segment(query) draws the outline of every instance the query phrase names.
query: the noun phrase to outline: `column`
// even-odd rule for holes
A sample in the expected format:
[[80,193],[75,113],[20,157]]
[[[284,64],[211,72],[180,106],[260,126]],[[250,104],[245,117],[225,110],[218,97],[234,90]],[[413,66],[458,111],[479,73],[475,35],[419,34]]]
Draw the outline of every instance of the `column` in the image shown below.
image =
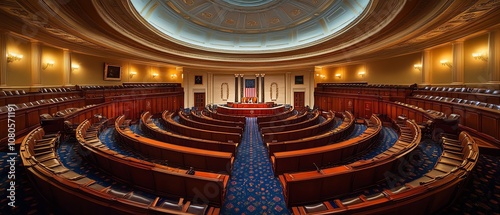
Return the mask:
[[31,45],[31,69],[32,79],[31,84],[34,86],[41,85],[41,48],[39,43],[37,42],[32,42]]
[[488,33],[488,45],[489,49],[488,58],[488,69],[489,79],[488,83],[495,84],[499,84],[500,82],[500,30],[495,30]]
[[259,82],[260,76],[259,78],[260,74],[255,74],[256,78],[256,87],[255,85],[256,91],[257,103],[261,102],[260,101],[260,95],[259,97],[260,93],[259,95],[260,90],[259,92],[260,87]]
[[463,85],[464,81],[464,42],[462,41],[457,41],[452,44],[453,61],[452,72],[452,85]]
[[70,74],[73,69],[71,64],[71,60],[70,51],[67,49],[63,49],[63,86],[66,86],[70,84]]
[[6,55],[8,54],[7,51],[6,46],[7,48],[7,33],[5,32],[0,32],[0,76],[0,86],[6,86],[7,68],[7,59]]
[[191,90],[189,82],[190,78],[189,72],[185,70],[183,72],[183,79],[184,97],[184,104],[183,108],[189,107],[189,103]]
[[285,75],[285,88],[286,86],[285,95],[285,104],[292,104],[293,106],[293,103],[291,99],[291,90],[292,92],[291,85],[291,72],[287,72]]
[[239,85],[239,74],[234,74],[235,78],[235,88],[234,92],[235,98],[234,102],[239,102],[239,97],[238,99],[239,91],[238,93]]
[[[309,75],[309,106],[310,108],[314,108],[314,103],[315,105],[314,98],[315,87],[314,78],[315,70],[313,69],[314,70],[310,70]],[[365,67],[366,69],[366,66]]]
[[208,72],[207,75],[207,100],[206,105],[211,104],[213,104],[214,99],[214,89],[213,78],[214,74],[210,72]]
[[240,74],[240,84],[241,82],[240,89],[240,100],[243,96],[244,98],[244,74]]
[[265,74],[260,74],[261,78],[261,90],[262,88],[261,93],[261,101],[264,102],[265,102],[265,91],[264,78]]
[[421,73],[422,75],[422,85],[427,85],[431,84],[431,71],[432,65],[431,56],[431,52],[428,50],[424,50],[422,54],[422,61],[421,59],[422,65]]

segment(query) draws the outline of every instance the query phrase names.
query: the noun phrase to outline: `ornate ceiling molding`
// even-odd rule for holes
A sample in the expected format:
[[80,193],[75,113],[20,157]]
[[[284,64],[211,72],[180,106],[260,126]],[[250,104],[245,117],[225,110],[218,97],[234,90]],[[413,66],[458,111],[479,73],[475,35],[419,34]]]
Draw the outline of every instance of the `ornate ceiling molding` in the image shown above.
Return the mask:
[[[500,25],[496,17],[500,16],[500,0],[440,1],[427,1],[373,0],[362,16],[331,37],[320,40],[309,46],[291,50],[282,50],[278,52],[252,52],[238,53],[201,49],[165,39],[158,30],[147,24],[135,9],[131,8],[130,1],[112,0],[100,1],[96,0],[88,1],[21,1],[7,0],[0,2],[1,17],[6,18],[6,22],[0,23],[0,28],[22,36],[76,52],[93,55],[117,58],[157,65],[172,65],[192,67],[223,71],[285,70],[317,66],[345,64],[360,62],[417,52],[487,30]],[[248,2],[240,0],[208,0],[223,4],[234,4]],[[277,5],[266,5],[266,0],[254,0],[261,6],[279,7]],[[259,6],[240,5],[240,10],[245,7],[254,7],[257,12]],[[198,2],[195,0],[186,0],[186,2]],[[305,0],[299,0],[296,2],[310,2]],[[198,8],[201,13],[206,10]],[[189,18],[183,22],[191,22]],[[175,12],[178,16],[182,11]]]

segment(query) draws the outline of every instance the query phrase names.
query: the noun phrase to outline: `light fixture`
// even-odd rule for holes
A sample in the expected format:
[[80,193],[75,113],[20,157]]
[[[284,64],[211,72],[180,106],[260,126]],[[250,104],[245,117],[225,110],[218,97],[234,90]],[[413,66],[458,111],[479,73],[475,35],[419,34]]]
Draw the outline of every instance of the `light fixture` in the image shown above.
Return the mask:
[[11,53],[10,53],[6,55],[7,59],[7,62],[10,63],[16,61],[20,61],[23,57],[23,55]]
[[488,59],[485,54],[481,52],[482,53],[472,53],[473,58],[477,60],[487,61]]
[[172,79],[176,79],[177,78],[177,74],[172,74],[171,77]]
[[54,64],[54,61],[50,60],[52,61],[47,61],[47,62],[43,68],[43,70],[47,69],[50,65],[51,68]]
[[365,71],[362,71],[358,72],[358,75],[362,77],[365,77],[363,76],[367,73]]
[[341,78],[341,74],[337,73],[339,74],[335,74],[335,78],[336,77],[340,79]]
[[322,79],[326,79],[326,76],[322,74],[318,76]]
[[421,71],[422,68],[422,64],[414,64],[414,69],[417,70]]
[[134,71],[130,71],[132,72],[129,72],[129,77],[132,78],[134,78],[132,77],[138,73]]
[[442,60],[440,61],[441,65],[446,66],[450,68],[452,67],[451,63],[447,60]]
[[152,76],[154,78],[155,78],[159,75],[157,73],[153,73]]
[[81,67],[77,64],[72,64],[71,69],[72,67],[72,71],[77,70]]

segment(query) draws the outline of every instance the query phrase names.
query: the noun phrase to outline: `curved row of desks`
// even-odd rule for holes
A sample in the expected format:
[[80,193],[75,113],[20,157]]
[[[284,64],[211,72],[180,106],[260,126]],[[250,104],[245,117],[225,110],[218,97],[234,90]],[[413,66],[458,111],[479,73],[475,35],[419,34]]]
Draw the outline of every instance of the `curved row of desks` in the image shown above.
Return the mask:
[[208,171],[226,173],[224,174],[230,173],[234,160],[233,154],[229,152],[222,152],[202,149],[198,149],[189,147],[176,145],[152,139],[138,135],[132,132],[128,126],[124,124],[124,116],[119,116],[115,122],[115,127],[120,141],[146,156],[153,159],[167,160],[169,164],[182,167],[191,167],[202,170]]
[[[401,186],[385,189],[382,192],[369,195],[362,195],[344,200],[336,199],[333,202],[334,205],[327,201],[304,206],[292,207],[293,215],[312,214],[392,214],[433,214],[452,202],[457,195],[463,190],[463,184],[467,182],[467,177],[474,167],[477,161],[478,153],[478,148],[473,138],[463,131],[459,140],[443,140],[444,147],[444,151],[434,169],[423,176],[407,183]],[[448,149],[446,145],[450,145]]]
[[[99,131],[105,124],[91,125],[90,121],[86,120],[80,124],[77,130],[77,139],[84,149],[87,159],[101,169],[111,174],[115,179],[134,186],[139,189],[154,193],[158,195],[180,198],[185,198],[200,203],[208,204],[219,207],[221,206],[224,198],[225,190],[229,176],[224,174],[196,171],[192,175],[187,173],[187,169],[175,168],[157,164],[122,155],[106,147],[99,139]],[[209,195],[200,195],[207,187],[211,187],[214,192]],[[120,117],[115,121],[115,125],[121,121]]]
[[238,116],[223,114],[219,113],[216,111],[211,110],[207,108],[205,108],[201,113],[204,115],[214,119],[221,120],[225,121],[238,122],[245,124],[246,122],[246,118],[243,116]]
[[326,132],[332,128],[335,123],[335,117],[334,113],[330,111],[330,112],[322,114],[322,115],[326,120],[318,124],[316,124],[306,127],[301,127],[297,129],[293,130],[287,130],[278,132],[270,133],[262,133],[262,140],[265,142],[278,142],[283,141],[300,139],[305,138]]
[[27,170],[29,178],[42,195],[49,200],[49,204],[58,210],[66,213],[77,214],[190,214],[200,211],[196,209],[203,208],[207,214],[219,214],[220,209],[205,205],[192,203],[181,198],[176,201],[168,200],[158,196],[153,198],[132,192],[125,193],[110,187],[105,187],[93,180],[70,170],[63,165],[55,154],[55,150],[58,140],[58,136],[44,134],[44,131],[40,126],[30,132],[23,140],[20,153],[23,165]]
[[179,116],[179,122],[184,125],[194,128],[196,128],[206,130],[222,132],[231,133],[242,134],[243,130],[243,127],[227,126],[223,126],[204,123],[193,120],[191,115],[189,114],[185,114],[184,112],[180,111],[179,111],[177,115]]
[[335,117],[342,119],[342,123],[337,127],[327,132],[323,133],[317,135],[295,140],[276,142],[266,142],[270,157],[275,153],[280,152],[297,150],[317,147],[322,146],[333,143],[344,138],[351,133],[354,129],[354,123],[355,121],[353,115],[347,111],[343,113],[339,112],[335,112]]
[[201,149],[217,151],[223,152],[236,153],[236,148],[238,145],[238,143],[234,143],[218,141],[208,140],[181,135],[164,130],[160,128],[152,121],[152,117],[151,113],[147,111],[142,114],[140,119],[141,121],[140,125],[142,130],[152,136],[157,140],[167,143],[183,146]]
[[193,120],[204,123],[215,125],[226,126],[239,127],[244,128],[245,124],[246,123],[240,122],[228,121],[216,119],[206,116],[202,114],[202,111],[197,111],[191,110],[191,115]]
[[298,123],[303,121],[307,119],[309,115],[310,112],[306,110],[297,113],[297,115],[293,115],[290,117],[283,119],[275,120],[266,122],[258,123],[259,127],[259,128],[270,127],[281,126]]
[[284,189],[285,198],[288,205],[297,205],[328,200],[340,195],[347,194],[359,189],[378,183],[386,177],[385,173],[393,169],[399,163],[399,159],[416,148],[421,138],[421,133],[419,127],[413,122],[407,120],[406,124],[411,130],[408,135],[413,138],[406,141],[401,136],[393,146],[383,153],[369,160],[360,160],[350,164],[312,171],[293,173],[286,173],[279,176],[280,181]]
[[172,118],[176,116],[176,113],[172,112],[164,111],[162,114],[162,118],[165,125],[169,130],[175,132],[179,134],[196,138],[219,141],[237,143],[241,142],[241,133],[233,133],[208,130],[191,127],[177,122]]
[[321,167],[341,162],[365,150],[376,140],[378,135],[382,128],[382,124],[378,116],[372,115],[370,119],[372,126],[367,128],[361,135],[344,141],[323,146],[298,150],[273,153],[271,160],[274,169],[275,175],[291,172],[296,172],[314,170],[316,165]]
[[283,119],[275,120],[267,122],[262,122],[258,124],[260,129],[261,128],[267,127],[280,126],[287,125],[301,122],[305,120],[307,120],[308,117],[310,112],[308,110],[304,109],[303,111],[297,112],[297,115],[293,115],[290,117]]
[[285,119],[294,115],[295,113],[296,115],[295,109],[292,107],[291,107],[285,111],[283,111],[284,109],[280,112],[276,113],[272,115],[266,116],[258,116],[257,118],[257,122],[258,124],[264,122],[276,121],[277,120]]
[[[286,131],[296,130],[304,128],[306,128],[319,124],[320,120],[320,115],[321,117],[320,111],[316,110],[311,115],[313,116],[308,119],[306,119],[302,121],[298,121],[293,123],[289,123],[285,125],[277,125],[265,127],[261,127],[261,124],[265,124],[263,123],[259,124],[259,127],[261,131],[261,134],[265,135],[270,133],[274,133]],[[304,118],[295,117],[297,118],[292,118],[295,119],[302,119]]]

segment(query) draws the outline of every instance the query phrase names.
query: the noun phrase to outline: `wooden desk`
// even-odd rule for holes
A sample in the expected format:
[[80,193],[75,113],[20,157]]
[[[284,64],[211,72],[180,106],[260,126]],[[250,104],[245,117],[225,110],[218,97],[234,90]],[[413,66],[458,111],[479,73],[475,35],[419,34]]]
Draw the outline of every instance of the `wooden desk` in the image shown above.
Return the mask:
[[[274,115],[280,113],[284,111],[284,105],[274,107],[270,108],[234,108],[222,106],[218,106],[217,108],[217,112],[219,113],[231,115],[246,116],[250,117],[263,116]],[[253,104],[256,105],[260,105],[258,104]]]
[[273,107],[273,104],[271,103],[234,103],[228,102],[227,105],[228,107],[235,108],[269,108]]

